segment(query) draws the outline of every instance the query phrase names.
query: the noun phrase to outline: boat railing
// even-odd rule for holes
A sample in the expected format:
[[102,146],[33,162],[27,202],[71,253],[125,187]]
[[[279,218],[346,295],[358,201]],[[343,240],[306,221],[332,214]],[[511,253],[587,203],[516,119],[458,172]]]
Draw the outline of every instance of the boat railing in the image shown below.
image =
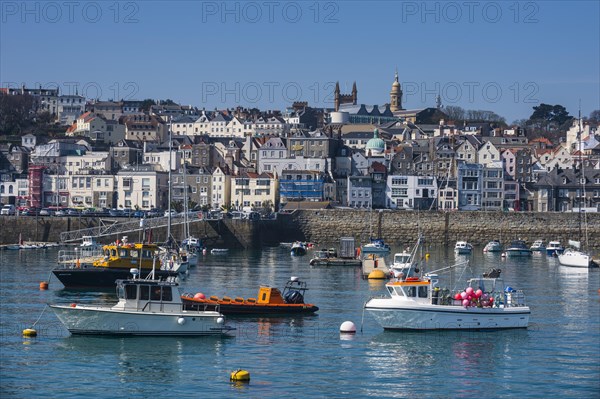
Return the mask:
[[76,268],[82,265],[86,264],[90,264],[104,256],[102,249],[86,249],[84,250],[60,250],[58,254],[58,264],[69,267]]
[[507,292],[505,293],[506,299],[506,307],[522,307],[526,306],[525,295],[523,291],[524,290],[515,290],[517,291]]

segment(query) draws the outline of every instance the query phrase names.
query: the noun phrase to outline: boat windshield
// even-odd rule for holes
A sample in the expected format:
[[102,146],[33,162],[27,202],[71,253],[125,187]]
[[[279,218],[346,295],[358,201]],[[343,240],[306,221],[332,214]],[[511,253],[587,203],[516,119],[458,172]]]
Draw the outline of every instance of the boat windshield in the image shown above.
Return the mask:
[[411,258],[410,254],[404,253],[400,254],[396,254],[394,258],[394,263],[402,264],[411,262],[410,261],[410,257]]

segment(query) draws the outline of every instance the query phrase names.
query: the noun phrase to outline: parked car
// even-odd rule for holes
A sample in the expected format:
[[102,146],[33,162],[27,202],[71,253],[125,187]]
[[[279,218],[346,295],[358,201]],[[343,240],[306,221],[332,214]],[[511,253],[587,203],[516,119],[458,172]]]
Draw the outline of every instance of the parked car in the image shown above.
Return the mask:
[[26,216],[35,216],[40,214],[40,208],[32,207],[25,209],[21,212],[21,215]]
[[42,208],[39,213],[40,216],[53,216],[55,211],[49,208]]
[[174,210],[168,210],[164,212],[164,216],[166,217],[169,216],[169,212],[171,213],[171,217],[173,217],[177,216],[177,212]]
[[11,204],[5,204],[0,211],[0,214],[3,215],[15,215],[16,213],[16,209],[15,205]]
[[132,216],[136,218],[145,218],[146,216],[146,212],[142,210],[136,210],[133,214]]
[[112,208],[114,209],[109,210],[109,216],[114,217],[122,217],[123,215],[123,211],[118,209]]
[[65,211],[68,216],[77,216],[81,213],[78,210],[74,209],[66,209]]
[[161,216],[163,213],[160,209],[156,208],[154,208],[146,212],[146,217],[150,218],[155,217]]
[[54,212],[54,216],[66,216],[66,210],[62,209],[59,209]]

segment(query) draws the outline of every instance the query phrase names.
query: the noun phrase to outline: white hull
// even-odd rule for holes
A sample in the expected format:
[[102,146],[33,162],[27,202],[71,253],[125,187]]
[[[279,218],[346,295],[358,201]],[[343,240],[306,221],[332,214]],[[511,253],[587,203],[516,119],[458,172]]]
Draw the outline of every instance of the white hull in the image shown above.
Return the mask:
[[79,305],[75,307],[59,305],[50,305],[60,320],[72,334],[115,335],[174,335],[178,336],[193,335],[221,335],[229,329],[216,321],[223,316],[217,312],[210,311],[202,312],[191,312],[183,311],[176,313],[156,313],[128,311],[115,311],[110,308]]
[[461,255],[468,255],[472,253],[472,250],[467,248],[458,248],[454,250],[456,254]]
[[584,252],[573,250],[567,250],[558,256],[558,260],[560,264],[564,266],[584,268],[589,268],[591,263],[591,259],[589,255],[585,254]]
[[527,328],[529,319],[530,311],[528,307],[504,308],[482,308],[442,305],[423,305],[417,304],[397,306],[391,305],[389,299],[372,299],[366,307],[369,312],[384,329],[413,330],[475,329],[494,329]]

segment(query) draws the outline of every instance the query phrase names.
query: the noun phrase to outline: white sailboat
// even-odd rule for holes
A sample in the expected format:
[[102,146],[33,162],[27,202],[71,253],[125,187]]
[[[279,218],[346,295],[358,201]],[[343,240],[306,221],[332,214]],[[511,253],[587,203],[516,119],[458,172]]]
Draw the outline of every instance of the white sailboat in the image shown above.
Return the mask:
[[198,254],[200,251],[200,240],[190,234],[188,199],[186,173],[187,165],[184,161],[183,170],[184,194],[184,238],[182,241],[182,248],[187,252],[188,260],[190,266],[196,266],[198,259]]
[[[585,191],[585,170],[583,161],[581,155],[582,151],[581,138],[581,115],[579,112],[579,129],[578,133],[579,145],[579,155],[581,175],[580,180],[582,188],[582,197],[579,201],[579,241],[569,240],[569,247],[560,254],[558,256],[558,260],[560,265],[572,267],[587,268],[591,267],[592,263],[592,257],[586,252],[581,249],[582,229],[582,201],[585,201],[586,196]],[[587,227],[587,219],[585,226]],[[587,234],[587,228],[586,229],[586,236]]]
[[179,248],[171,233],[171,224],[172,214],[171,210],[172,172],[172,134],[170,129],[169,134],[169,155],[168,188],[168,207],[167,238],[165,246],[161,248],[160,257],[162,269],[178,272],[181,276],[188,272],[189,262],[188,255],[186,251]]

